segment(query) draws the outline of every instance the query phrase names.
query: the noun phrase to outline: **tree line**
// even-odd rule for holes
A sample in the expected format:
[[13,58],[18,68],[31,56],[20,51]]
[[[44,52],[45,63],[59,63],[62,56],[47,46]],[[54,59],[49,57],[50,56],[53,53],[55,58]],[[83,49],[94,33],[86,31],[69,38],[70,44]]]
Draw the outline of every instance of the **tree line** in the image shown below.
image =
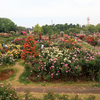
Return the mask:
[[[96,25],[90,25],[92,24],[88,25],[82,25],[82,26],[78,24],[76,24],[76,25],[71,23],[71,24],[66,23],[64,24],[58,24],[54,25],[56,24],[48,25],[47,24],[42,26],[43,27],[38,26],[40,25],[38,24],[33,27],[31,28],[33,28],[33,32],[39,33],[40,31],[42,35],[43,33],[44,35],[48,34],[52,35],[50,34],[59,34],[61,30],[62,31],[66,34],[73,33],[80,33],[81,29],[83,31],[87,31],[91,33],[96,32],[100,32],[100,23]],[[0,18],[0,32],[4,32],[15,31],[15,32],[18,31],[18,32],[23,31],[27,31],[28,33],[28,31],[26,27],[18,26],[12,21],[10,19],[6,18]]]

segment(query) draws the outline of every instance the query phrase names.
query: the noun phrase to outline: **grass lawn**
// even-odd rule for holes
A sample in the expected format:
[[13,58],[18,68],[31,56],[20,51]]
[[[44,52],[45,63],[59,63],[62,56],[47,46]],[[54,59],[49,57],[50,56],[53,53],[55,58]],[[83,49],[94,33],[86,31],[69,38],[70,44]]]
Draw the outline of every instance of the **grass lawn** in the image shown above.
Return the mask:
[[[54,94],[56,98],[59,96],[60,95],[60,96],[64,95],[68,95],[69,98],[76,97],[74,96],[78,95],[79,98],[83,98],[87,98],[91,95],[95,96],[97,98],[94,100],[99,100],[100,99],[100,95],[99,94],[76,94],[72,93],[73,94],[67,93],[69,94],[62,93],[61,94]],[[44,95],[48,93],[36,93],[32,92],[28,95],[31,95],[31,97],[39,98],[43,98]],[[19,96],[24,97],[25,93],[23,92],[18,93]],[[81,99],[83,100],[85,99]],[[89,98],[88,100],[90,100]],[[86,100],[87,100],[88,99],[86,99]],[[56,99],[56,100],[57,100],[57,99]]]

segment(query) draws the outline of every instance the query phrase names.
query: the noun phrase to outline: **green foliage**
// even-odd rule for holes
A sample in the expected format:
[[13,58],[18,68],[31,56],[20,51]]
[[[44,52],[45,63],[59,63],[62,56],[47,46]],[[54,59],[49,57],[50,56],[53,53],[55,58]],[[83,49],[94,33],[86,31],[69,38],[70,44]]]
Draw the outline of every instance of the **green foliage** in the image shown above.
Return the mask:
[[10,34],[15,35],[17,34],[13,31],[10,31]]
[[92,95],[91,95],[87,98],[83,98],[86,100],[95,100],[96,97]]
[[20,35],[21,31],[25,31],[28,32],[27,28],[26,27],[18,26],[17,25],[16,30]]
[[17,93],[15,90],[16,89],[12,89],[10,84],[11,83],[7,84],[0,83],[0,100],[19,100],[19,96],[18,98]]
[[99,33],[100,32],[100,23],[96,25],[96,29]]
[[43,99],[46,100],[55,100],[54,92],[52,90],[48,90],[47,94],[45,95],[44,95]]
[[64,94],[63,95],[59,95],[58,98],[58,100],[69,100],[69,96]]
[[42,29],[39,25],[38,23],[37,25],[35,25],[34,29],[33,27],[33,32],[36,32],[38,35],[40,31],[41,34],[42,30]]
[[15,59],[12,58],[14,57],[10,54],[6,54],[8,55],[0,55],[0,65],[11,65],[15,64]]
[[7,32],[12,31],[16,31],[16,27],[15,23],[10,20],[11,19],[5,18],[0,18],[0,32]]
[[21,75],[20,74],[19,81],[20,83],[24,83],[26,85],[30,83],[30,81],[29,81],[27,76],[27,72],[24,71]]
[[100,82],[100,70],[97,74],[96,79],[96,81]]
[[100,87],[100,83],[98,84],[92,85],[92,87]]

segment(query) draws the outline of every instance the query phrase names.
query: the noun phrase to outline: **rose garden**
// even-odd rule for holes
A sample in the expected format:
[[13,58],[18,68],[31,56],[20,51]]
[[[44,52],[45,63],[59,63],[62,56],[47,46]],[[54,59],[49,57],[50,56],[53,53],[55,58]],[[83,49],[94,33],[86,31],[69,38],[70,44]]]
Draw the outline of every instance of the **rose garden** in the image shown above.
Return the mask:
[[[47,83],[45,82],[52,84],[67,82],[80,83],[80,84],[86,82],[86,83],[90,82],[97,83],[93,85],[100,86],[99,81],[100,83],[100,52],[99,48],[100,44],[100,37],[99,33],[95,33],[91,35],[81,34],[72,34],[74,35],[66,34],[59,34],[45,35],[41,35],[41,33],[37,34],[31,34],[23,36],[21,35],[17,35],[16,36],[14,32],[10,33],[0,33],[0,38],[5,39],[6,41],[6,46],[2,46],[3,42],[1,42],[0,47],[0,82],[1,80],[0,87],[0,100],[19,100],[19,98],[14,90],[11,90],[11,87],[8,85],[3,85],[7,80],[12,79],[9,77],[13,77],[17,76],[11,76],[18,72],[12,67],[14,66],[21,62],[21,66],[22,64],[24,68],[23,72],[24,74],[24,80],[28,82],[35,83]],[[95,97],[93,96],[83,99],[76,96],[70,99],[65,95],[61,96],[60,95],[58,96],[59,100],[95,100]],[[43,98],[45,100],[49,100],[47,97],[49,95],[51,99],[50,100],[54,100],[56,98],[53,93],[49,91],[47,96],[46,94]],[[34,98],[28,99],[31,97],[28,97],[28,92],[26,92],[25,99],[28,100],[40,100],[40,98]],[[44,46],[44,48],[41,48],[42,43]],[[13,39],[13,43],[11,43],[12,38]]]

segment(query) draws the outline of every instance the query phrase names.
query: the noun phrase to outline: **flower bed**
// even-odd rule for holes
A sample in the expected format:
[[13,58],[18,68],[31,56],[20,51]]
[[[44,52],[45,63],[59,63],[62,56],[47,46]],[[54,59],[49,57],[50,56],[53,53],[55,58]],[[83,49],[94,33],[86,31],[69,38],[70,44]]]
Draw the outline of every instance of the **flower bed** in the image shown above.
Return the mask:
[[16,45],[20,44],[21,45],[25,43],[25,38],[16,38],[15,37],[14,42]]
[[100,70],[99,66],[100,62],[99,60],[100,56],[96,56],[99,54],[92,51],[84,51],[79,49],[69,50],[71,51],[67,50],[63,49],[64,50],[60,50],[56,48],[52,48],[48,49],[44,49],[44,51],[42,51],[41,56],[37,61],[34,56],[29,56],[27,57],[27,61],[25,69],[27,73],[27,76],[33,80],[35,79],[36,81],[39,80],[43,79],[44,80],[49,81],[53,79],[57,79],[70,80],[76,80],[80,78],[80,76],[82,80],[85,77],[89,78],[89,79],[94,81],[97,75],[97,74]]
[[7,33],[0,33],[0,37],[11,37],[12,35],[13,34]]

